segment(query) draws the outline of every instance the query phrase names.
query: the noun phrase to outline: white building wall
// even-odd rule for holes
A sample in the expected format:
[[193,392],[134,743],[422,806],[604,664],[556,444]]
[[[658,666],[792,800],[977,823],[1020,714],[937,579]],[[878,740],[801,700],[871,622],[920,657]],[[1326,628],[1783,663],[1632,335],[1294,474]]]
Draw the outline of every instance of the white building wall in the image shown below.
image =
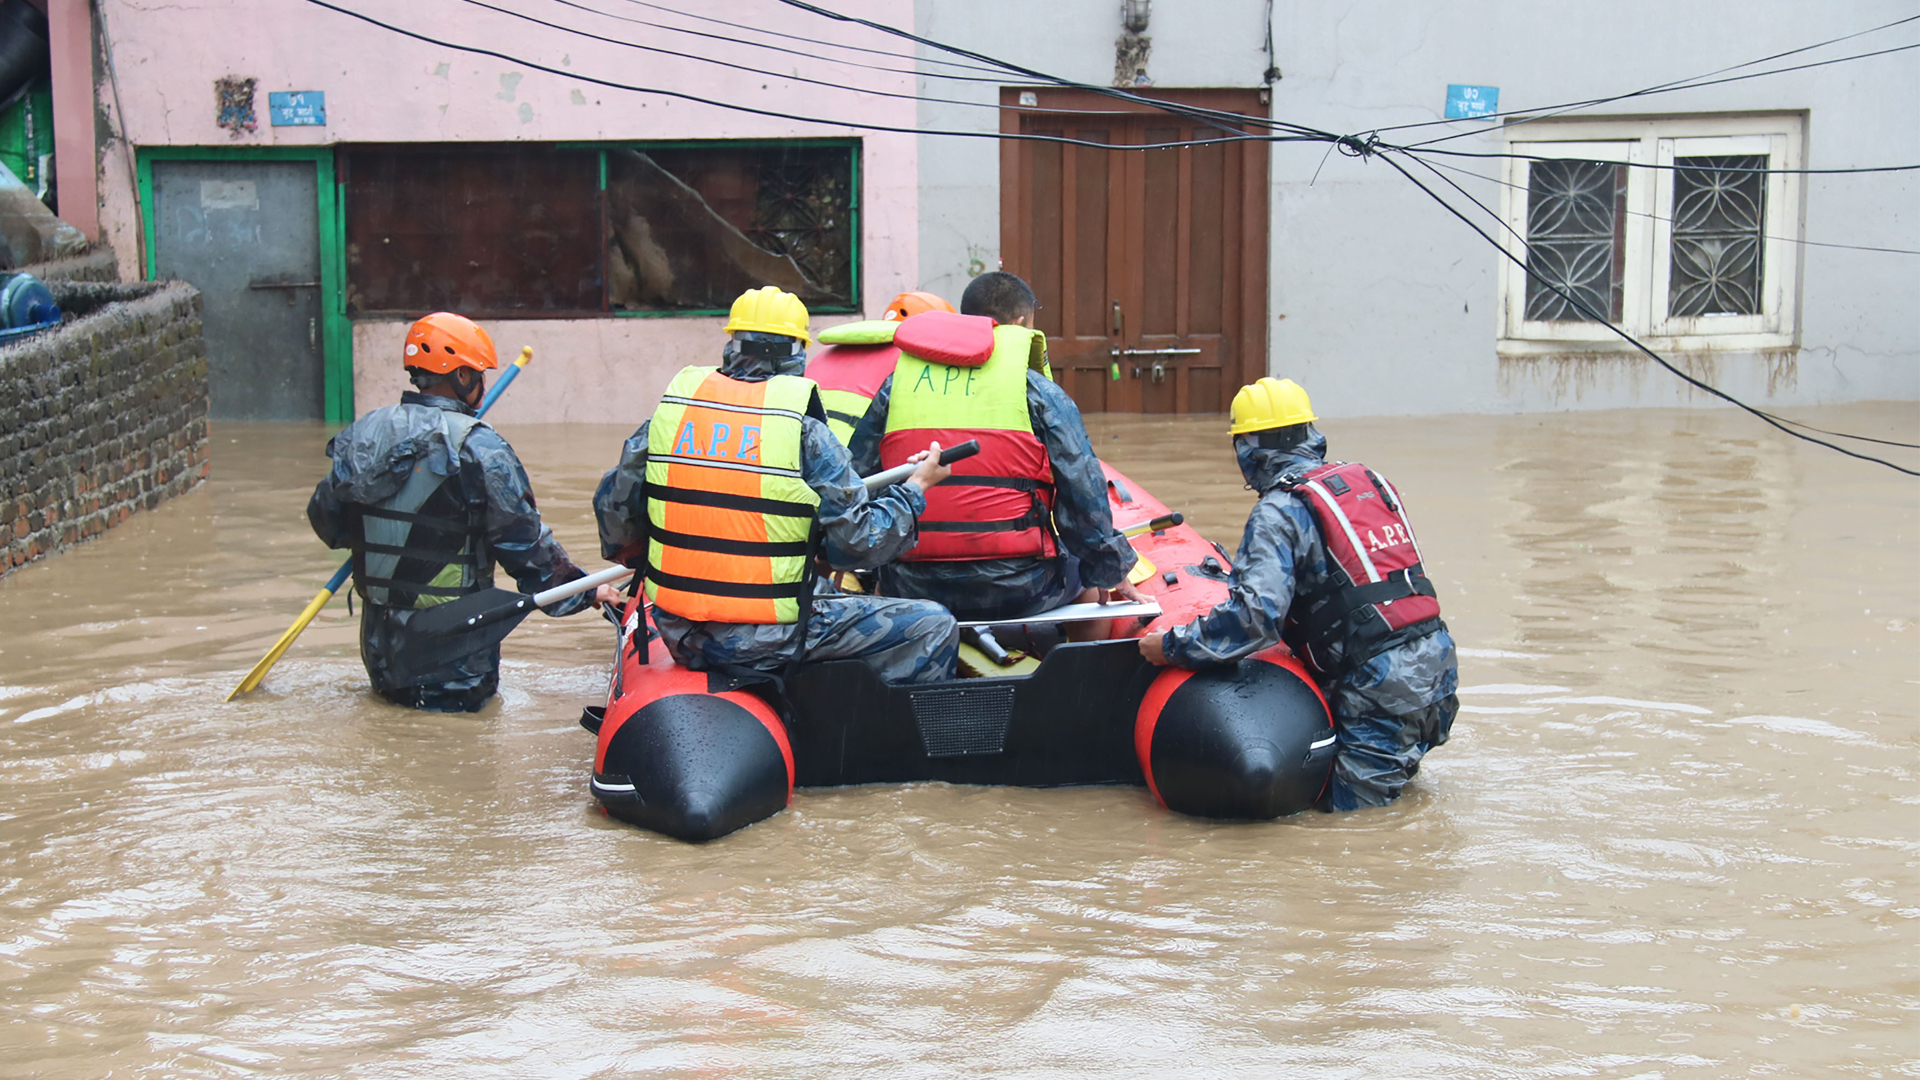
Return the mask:
[[[1272,150],[1270,371],[1300,380],[1329,414],[1503,412],[1706,403],[1709,399],[1643,358],[1620,351],[1502,359],[1497,352],[1499,254],[1382,161],[1327,155],[1324,144],[1282,144]],[[1901,2],[1692,4],[1631,0],[1596,6],[1497,0],[1470,8],[1391,0],[1332,5],[1275,0],[1274,44],[1283,79],[1272,87],[1274,117],[1336,132],[1357,133],[1440,118],[1448,83],[1499,86],[1501,107],[1514,110],[1621,93],[1794,49],[1912,15]],[[1783,353],[1693,353],[1671,359],[1750,402],[1779,405],[1920,396],[1920,353],[1909,312],[1920,289],[1920,257],[1805,245],[1801,250],[1800,347]],[[1828,168],[1920,162],[1920,62],[1902,54],[1613,103],[1594,115],[1806,112],[1806,166]],[[1120,6],[1113,0],[1060,0],[1045,6],[1002,0],[916,0],[919,33],[1067,78],[1103,85],[1111,80]],[[999,157],[992,140],[920,137],[922,286],[957,297],[972,265],[993,268],[998,256]],[[1261,0],[1165,0],[1152,11],[1150,73],[1161,87],[1261,85],[1265,5]],[[1813,242],[1920,249],[1920,175],[1887,173],[1806,177],[1801,235]],[[987,131],[997,126],[995,110],[923,102],[922,127]],[[1381,137],[1410,139],[1467,129],[1481,132],[1446,145],[1475,153],[1502,150],[1498,123],[1470,121]],[[1911,27],[1869,35],[1766,68],[1908,44]],[[992,103],[995,86],[921,79],[922,94]],[[1500,185],[1452,174],[1475,198],[1498,208]],[[1501,177],[1501,161],[1461,159],[1455,163]],[[1468,209],[1489,233],[1500,225]]]

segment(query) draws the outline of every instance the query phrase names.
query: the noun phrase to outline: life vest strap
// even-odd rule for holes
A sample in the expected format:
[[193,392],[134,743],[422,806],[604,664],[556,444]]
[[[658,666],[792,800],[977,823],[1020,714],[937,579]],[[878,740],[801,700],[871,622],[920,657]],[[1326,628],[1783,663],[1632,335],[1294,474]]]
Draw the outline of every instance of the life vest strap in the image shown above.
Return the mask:
[[1044,484],[1032,478],[953,474],[942,485],[992,487],[1031,492],[1046,490],[1051,492],[1053,485]]
[[700,398],[693,398],[669,394],[661,396],[662,405],[669,404],[759,416],[768,415],[785,417],[797,421],[802,419],[804,413],[762,405],[741,405]]
[[421,514],[362,505],[357,508],[362,516],[393,520],[417,526],[424,526],[443,532],[464,533],[469,531],[467,523],[448,520],[444,517]]
[[960,533],[1018,532],[1042,527],[1049,521],[1045,506],[1036,497],[1027,513],[1017,518],[994,521],[928,521],[923,518],[916,525],[920,531]]
[[368,577],[363,579],[356,578],[364,588],[382,587],[392,590],[421,595],[441,596],[451,598],[456,598],[468,595],[475,590],[455,587],[445,587],[423,584],[384,577]]
[[1371,605],[1391,602],[1414,596],[1436,597],[1436,592],[1421,564],[1416,563],[1409,567],[1391,572],[1389,576],[1378,582],[1346,586],[1337,590],[1329,602],[1318,607],[1303,624],[1303,629],[1310,638],[1316,639],[1330,631],[1354,612]]
[[387,545],[364,541],[357,546],[366,553],[390,555],[449,565],[456,565],[478,569],[477,562],[466,552],[452,553],[409,545]]
[[811,575],[804,575],[804,580],[785,584],[743,583],[684,576],[665,572],[650,566],[646,570],[648,580],[660,587],[686,592],[740,599],[784,599],[809,600],[812,592]]
[[812,519],[816,516],[817,508],[809,504],[727,493],[697,490],[649,483],[646,488],[647,497],[661,501],[785,517]]
[[689,550],[735,555],[769,557],[804,556],[808,551],[808,541],[759,541],[700,536],[656,528],[650,531],[651,538],[666,546]]
[[844,412],[829,409],[824,412],[829,420],[841,422],[851,427],[857,427],[864,416],[858,416]]

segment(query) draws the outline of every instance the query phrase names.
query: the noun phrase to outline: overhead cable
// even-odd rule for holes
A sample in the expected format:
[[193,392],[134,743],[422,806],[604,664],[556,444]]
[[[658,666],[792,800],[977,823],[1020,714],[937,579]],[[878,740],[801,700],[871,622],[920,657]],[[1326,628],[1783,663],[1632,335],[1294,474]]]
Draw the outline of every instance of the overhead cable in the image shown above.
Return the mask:
[[[1562,299],[1592,322],[1598,323],[1687,384],[1738,407],[1792,437],[1831,449],[1846,456],[1878,464],[1910,476],[1920,476],[1920,471],[1814,437],[1794,429],[1794,424],[1756,407],[1682,370],[1599,313],[1583,300],[1531,266],[1530,261],[1518,258],[1501,242],[1402,166],[1392,154],[1379,154],[1379,158],[1462,222],[1536,282]],[[1435,175],[1451,185],[1471,202],[1497,220],[1499,215],[1434,169]],[[1877,441],[1858,436],[1839,435],[1844,438]]]
[[[1814,247],[1920,256],[1920,249],[1906,249],[1817,241],[1761,233],[1761,239]],[[1417,151],[1409,153],[1428,168],[1439,168],[1498,185],[1511,190],[1524,192],[1530,189],[1526,186],[1441,161],[1427,161]],[[1645,211],[1623,210],[1625,214],[1672,225],[1672,219]],[[1731,169],[1715,166],[1714,171],[1736,171]],[[1617,162],[1609,162],[1606,164],[1624,164]]]
[[[922,72],[913,67],[897,67],[827,56],[794,48],[742,39],[736,36],[691,29],[660,22],[621,15],[570,0],[550,0],[565,7],[622,22],[724,43],[728,45],[758,49],[834,64],[890,73],[967,82],[999,84],[1004,79],[983,75],[959,75],[940,72]],[[624,0],[624,2],[743,30],[754,30],[742,24],[732,23],[637,0]],[[800,39],[813,44],[879,54],[911,62],[917,59],[910,55],[843,45],[811,39]],[[991,70],[977,65],[961,65],[945,61],[923,61],[980,71]],[[774,36],[791,39],[794,35],[778,34]]]
[[[1012,65],[1006,68],[1065,86],[1097,92],[1220,127],[1224,136],[1150,144],[1119,144],[1018,132],[941,130],[807,116],[727,102],[673,90],[622,83],[549,66],[493,49],[450,42],[398,26],[325,0],[305,1],[416,41],[474,55],[482,55],[589,84],[671,98],[752,115],[868,131],[1051,143],[1109,150],[1133,150],[1205,145],[1239,141],[1278,142],[1327,142],[1351,157],[1379,157],[1526,272],[1572,305],[1688,384],[1741,408],[1791,436],[1832,449],[1847,456],[1878,463],[1906,474],[1920,476],[1919,472],[1791,430],[1797,422],[1780,419],[1682,371],[1622,329],[1596,314],[1589,305],[1546,279],[1393,159],[1402,152],[1418,161],[1421,153],[1437,153],[1458,156],[1508,156],[1396,147],[1372,137],[1341,136],[1300,125],[1275,123],[1291,135],[1252,135],[1223,126],[1227,117],[1248,119],[1216,110],[1190,109],[1127,92],[1075,83]],[[917,41],[926,41],[910,34],[826,11],[801,0],[780,1],[831,18],[874,26]],[[1829,170],[1764,170],[1784,172],[1859,172],[1902,171],[1920,166]],[[982,59],[979,54],[927,41],[931,46]],[[1494,212],[1462,190],[1469,200],[1490,214]],[[1883,442],[1862,437],[1823,432],[1837,437]],[[1419,162],[1445,179],[1429,162]]]
[[[1667,82],[1625,93],[1522,110],[1508,110],[1471,118],[1442,119],[1382,127],[1376,132],[1395,131],[1489,120],[1502,117],[1516,117],[1506,127],[1548,119],[1577,110],[1672,90],[1691,88],[1688,85],[1741,69],[1811,51],[1920,20],[1920,15],[1914,15],[1810,45],[1803,46],[1725,67],[1699,75]],[[1466,131],[1460,135],[1482,134],[1482,131]]]
[[1058,144],[1106,150],[1167,149],[1235,142],[1323,141],[1338,137],[1323,133],[1295,136],[1280,136],[1231,133],[1216,137],[1141,144],[1112,143],[1056,136],[988,130],[976,131],[934,129],[805,115],[729,102],[669,89],[619,82],[547,65],[498,50],[452,42],[383,21],[379,18],[324,0],[304,1],[425,44],[469,54],[485,56],[588,84],[681,100],[732,111],[807,124],[900,134],[929,135]]

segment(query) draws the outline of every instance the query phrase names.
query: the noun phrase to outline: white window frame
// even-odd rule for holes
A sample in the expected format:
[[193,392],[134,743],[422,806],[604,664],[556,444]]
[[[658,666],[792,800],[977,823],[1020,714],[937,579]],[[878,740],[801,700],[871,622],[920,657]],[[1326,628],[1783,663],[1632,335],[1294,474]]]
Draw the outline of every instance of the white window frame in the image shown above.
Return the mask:
[[[1507,158],[1501,202],[1506,250],[1524,262],[1531,156],[1660,165],[1628,169],[1621,328],[1658,351],[1745,351],[1793,347],[1799,343],[1798,302],[1802,275],[1803,185],[1797,172],[1773,172],[1766,178],[1761,311],[1758,315],[1708,315],[1676,319],[1669,312],[1674,162],[1677,157],[1765,153],[1771,169],[1796,170],[1804,167],[1804,113],[1513,122],[1505,129]],[[1504,356],[1589,351],[1629,351],[1633,348],[1600,323],[1525,320],[1528,275],[1504,257],[1500,260],[1501,334],[1498,351]]]

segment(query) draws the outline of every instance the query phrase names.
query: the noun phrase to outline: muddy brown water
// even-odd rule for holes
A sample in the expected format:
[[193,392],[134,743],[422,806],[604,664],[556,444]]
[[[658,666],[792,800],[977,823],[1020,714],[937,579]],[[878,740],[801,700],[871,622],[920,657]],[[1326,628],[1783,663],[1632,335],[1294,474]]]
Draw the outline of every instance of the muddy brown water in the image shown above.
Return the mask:
[[[713,845],[687,846],[605,820],[586,792],[592,740],[575,725],[580,706],[604,696],[610,632],[592,617],[532,620],[509,641],[501,699],[478,717],[413,713],[366,693],[351,622],[336,602],[250,699],[220,700],[337,564],[306,531],[302,508],[322,465],[320,427],[217,425],[213,478],[196,492],[0,583],[0,1073],[28,1077],[433,1076],[437,1077],[1720,1076],[1920,1076],[1916,751],[1920,749],[1920,484],[1786,439],[1733,412],[1648,412],[1325,422],[1336,454],[1376,465],[1405,491],[1462,654],[1462,715],[1404,800],[1387,809],[1247,826],[1180,819],[1125,788],[1032,791],[917,785],[800,792],[787,812]],[[1217,420],[1093,419],[1100,451],[1231,549],[1248,505]],[[587,499],[624,430],[510,428],[557,533],[585,561],[594,551]],[[1820,425],[1911,438],[1920,412],[1910,403],[1805,410]]]

